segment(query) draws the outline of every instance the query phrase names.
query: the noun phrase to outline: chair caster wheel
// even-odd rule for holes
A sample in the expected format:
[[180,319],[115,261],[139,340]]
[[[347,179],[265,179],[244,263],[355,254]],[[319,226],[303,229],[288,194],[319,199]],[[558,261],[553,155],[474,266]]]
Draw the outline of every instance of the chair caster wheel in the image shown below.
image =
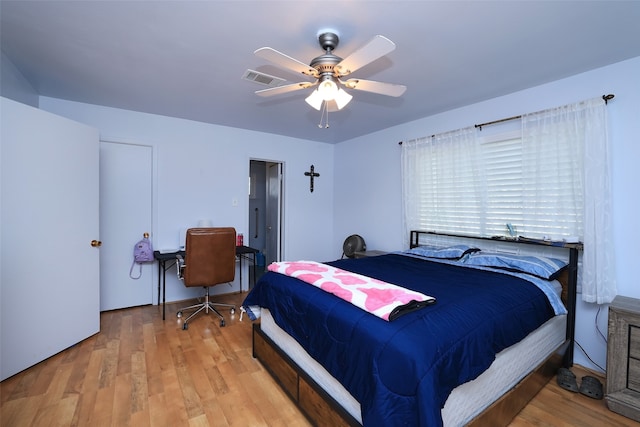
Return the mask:
[[234,313],[235,315],[236,309],[232,307],[230,310],[230,312],[233,316]]
[[184,330],[188,330],[188,323],[184,323],[182,326],[183,331]]
[[224,327],[225,326],[225,322],[223,318],[220,322],[220,327]]
[[183,313],[181,312],[183,311],[178,311],[176,315],[178,317],[176,318],[181,318]]

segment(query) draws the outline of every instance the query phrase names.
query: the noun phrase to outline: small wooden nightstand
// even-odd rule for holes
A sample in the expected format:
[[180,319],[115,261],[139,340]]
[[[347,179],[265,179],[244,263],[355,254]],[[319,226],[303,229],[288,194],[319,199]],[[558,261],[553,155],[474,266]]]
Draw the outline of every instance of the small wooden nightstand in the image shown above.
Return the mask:
[[616,296],[609,308],[607,358],[607,372],[606,397],[607,405],[610,410],[640,422],[640,300],[628,297]]
[[376,250],[371,250],[367,251],[358,251],[354,253],[354,257],[357,258],[363,258],[377,256],[387,254],[388,252]]

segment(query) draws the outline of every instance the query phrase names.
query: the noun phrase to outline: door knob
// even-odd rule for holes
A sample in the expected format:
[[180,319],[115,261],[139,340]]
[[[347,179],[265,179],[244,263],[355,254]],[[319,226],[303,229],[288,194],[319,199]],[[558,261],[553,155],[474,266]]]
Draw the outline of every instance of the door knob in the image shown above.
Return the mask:
[[95,239],[91,241],[91,246],[94,247],[100,247],[102,244],[102,242],[98,240],[95,240]]

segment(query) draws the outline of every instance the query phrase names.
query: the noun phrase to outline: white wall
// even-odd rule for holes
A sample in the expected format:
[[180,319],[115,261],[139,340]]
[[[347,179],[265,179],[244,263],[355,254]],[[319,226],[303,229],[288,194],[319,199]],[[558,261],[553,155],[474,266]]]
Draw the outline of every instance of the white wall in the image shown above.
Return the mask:
[[[476,124],[541,110],[611,93],[615,94],[615,99],[608,103],[613,163],[613,212],[618,294],[640,298],[640,287],[636,282],[637,251],[635,246],[640,239],[640,223],[637,219],[640,208],[640,194],[636,186],[640,179],[640,138],[640,57],[533,88],[422,119],[336,145],[334,168],[336,172],[334,179],[335,229],[333,246],[340,245],[347,235],[355,231],[365,238],[368,249],[395,250],[403,248],[406,239],[402,227],[400,153],[399,141],[449,131]],[[582,303],[579,295],[576,335],[578,341],[594,361],[602,367],[606,366],[606,344],[594,328],[599,307],[598,327],[606,336],[608,307]],[[589,362],[580,349],[576,347],[575,360],[577,364],[598,369]]]
[[[337,257],[327,230],[333,230],[333,145],[325,144],[168,117],[41,97],[40,108],[97,128],[103,140],[130,142],[153,145],[156,162],[154,183],[155,207],[152,239],[155,249],[178,247],[180,229],[196,225],[200,219],[211,219],[215,225],[236,227],[237,232],[248,233],[248,183],[250,159],[282,161],[284,165],[284,259],[333,259]],[[185,288],[176,278],[172,269],[167,276],[167,301],[181,300],[192,296],[194,290]],[[322,177],[316,179],[314,193],[309,192],[309,179],[303,175],[313,163]],[[243,273],[243,285],[246,290],[248,276],[246,269]],[[234,199],[238,200],[238,206],[231,206]],[[237,290],[238,278],[236,284],[228,291]]]

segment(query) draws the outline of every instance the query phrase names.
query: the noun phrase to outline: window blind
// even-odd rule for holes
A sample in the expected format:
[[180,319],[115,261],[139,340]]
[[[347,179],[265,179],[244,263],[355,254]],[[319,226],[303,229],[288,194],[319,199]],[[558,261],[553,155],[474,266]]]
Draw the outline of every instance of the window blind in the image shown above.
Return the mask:
[[412,200],[405,207],[407,229],[417,229],[475,236],[509,236],[507,224],[511,224],[517,234],[533,238],[563,239],[572,236],[581,236],[583,204],[580,181],[581,161],[576,158],[576,149],[553,138],[543,138],[535,143],[535,147],[526,147],[521,131],[499,134],[484,138],[478,129],[467,130],[411,141],[403,149],[404,165],[405,197]]

